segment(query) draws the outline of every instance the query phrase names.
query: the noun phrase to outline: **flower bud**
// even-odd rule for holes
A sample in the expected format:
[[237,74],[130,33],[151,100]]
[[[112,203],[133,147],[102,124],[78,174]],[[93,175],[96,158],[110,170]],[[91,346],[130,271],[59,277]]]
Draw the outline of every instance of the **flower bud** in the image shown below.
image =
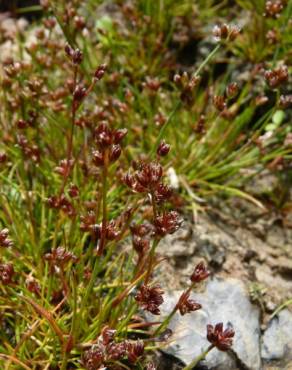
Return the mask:
[[162,156],[166,156],[169,153],[170,149],[170,145],[168,144],[164,141],[162,141],[159,145],[157,149],[157,153],[158,155],[164,157]]
[[99,66],[96,70],[94,74],[94,78],[98,81],[101,80],[105,73],[107,68],[107,65],[105,64],[103,64]]
[[110,162],[114,162],[120,157],[121,153],[121,147],[118,143],[117,145],[113,145],[110,152],[109,158]]

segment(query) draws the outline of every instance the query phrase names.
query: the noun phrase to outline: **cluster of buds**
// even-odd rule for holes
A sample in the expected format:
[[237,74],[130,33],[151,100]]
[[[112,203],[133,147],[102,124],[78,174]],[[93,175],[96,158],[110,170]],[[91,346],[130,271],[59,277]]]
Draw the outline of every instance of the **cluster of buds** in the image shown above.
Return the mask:
[[62,159],[57,167],[55,167],[55,171],[63,177],[67,178],[69,175],[73,166],[74,161],[71,159]]
[[226,115],[228,111],[227,110],[227,100],[230,99],[234,98],[237,95],[238,91],[238,84],[235,82],[231,82],[233,83],[228,84],[226,88],[226,92],[225,96],[223,95],[214,95],[213,98],[213,104],[218,111],[222,112],[222,116]]
[[112,163],[116,161],[120,157],[122,148],[121,147],[121,143],[123,139],[127,133],[127,129],[122,129],[116,130],[112,129],[105,123],[101,123],[96,129],[94,134],[96,145],[98,146],[98,150],[93,151],[93,159],[92,157],[93,163],[97,166],[104,166],[106,162]]
[[[81,223],[80,224],[80,230],[84,232],[89,232],[93,235],[95,240],[96,240],[100,239],[101,235],[102,227],[100,224],[96,224],[96,216],[94,211],[93,210],[89,210],[86,215],[80,216]],[[120,236],[120,229],[116,220],[112,220],[106,223],[104,234],[105,232],[105,239],[109,241],[112,241],[116,239]]]
[[265,79],[270,87],[272,88],[276,88],[278,87],[282,84],[286,82],[287,82],[289,76],[288,73],[288,67],[285,65],[283,65],[278,68],[273,70],[266,70],[264,74]]
[[213,29],[213,35],[217,41],[228,40],[233,41],[236,39],[240,32],[240,28],[238,26],[234,25],[223,24],[221,25],[216,25]]
[[23,154],[25,158],[34,160],[32,161],[38,163],[39,163],[41,155],[39,147],[35,144],[30,144],[25,136],[21,135],[18,135],[17,138],[18,144],[21,149]]
[[77,261],[77,257],[71,252],[67,251],[64,247],[58,247],[53,249],[52,248],[51,252],[44,255],[44,259],[49,262],[50,267],[52,272],[53,271],[57,269],[55,268],[59,268],[63,270],[64,270],[65,266],[70,262],[75,262]]
[[37,116],[37,113],[31,110],[31,111],[28,112],[29,117],[27,118],[29,119],[19,119],[17,122],[17,128],[20,129],[25,129],[29,127],[33,127],[35,124]]
[[214,95],[213,99],[213,103],[216,109],[221,112],[225,110],[227,106],[226,100],[224,96],[220,95]]
[[38,296],[40,295],[41,289],[39,284],[32,276],[28,276],[25,282],[26,284],[27,289],[31,292],[37,295]]
[[267,40],[270,45],[275,45],[279,40],[279,35],[276,29],[272,29],[267,32],[266,37]]
[[206,279],[210,276],[210,272],[207,268],[203,262],[200,262],[195,268],[190,278],[191,282],[196,283],[198,283]]
[[83,363],[86,369],[90,370],[94,370],[103,368],[108,363],[116,361],[119,361],[123,359],[127,359],[130,363],[134,365],[144,353],[144,345],[143,341],[139,340],[135,341],[130,341],[126,340],[121,342],[115,342],[115,335],[116,331],[107,327],[103,329],[102,333],[98,339],[97,343],[93,345],[90,349],[85,352],[83,356]]
[[153,92],[157,92],[159,89],[161,85],[161,82],[156,78],[151,78],[148,76],[146,77],[146,81],[147,82],[143,83],[143,87],[145,87],[151,91]]
[[159,237],[163,237],[168,234],[172,234],[178,230],[182,224],[183,220],[176,211],[168,211],[156,216],[153,222],[155,230],[155,235]]
[[71,61],[74,65],[80,65],[83,59],[83,53],[77,48],[78,49],[74,49],[68,44],[66,44],[65,49],[65,51],[67,55],[70,59]]
[[140,286],[138,291],[135,297],[135,299],[139,305],[141,307],[145,310],[155,315],[159,315],[160,311],[159,307],[164,301],[162,296],[164,292],[159,285],[152,286],[146,285],[144,285],[144,284]]
[[286,109],[292,106],[292,94],[288,94],[290,95],[281,95],[279,99],[279,106],[284,109]]
[[206,119],[205,115],[201,114],[197,122],[193,125],[193,129],[196,134],[201,135],[205,134],[206,132]]
[[72,183],[71,183],[68,190],[69,195],[71,198],[75,198],[79,196],[79,190],[78,186]]
[[47,199],[47,203],[50,208],[63,211],[66,214],[70,217],[72,217],[72,218],[76,216],[76,210],[74,206],[70,200],[63,194],[60,196],[52,196]]
[[11,239],[9,237],[9,230],[6,228],[5,228],[0,231],[0,247],[9,247],[13,245],[13,243]]
[[283,10],[285,6],[284,1],[282,0],[267,0],[265,6],[265,11],[264,16],[274,18],[278,18]]
[[233,343],[233,338],[235,334],[234,330],[231,326],[224,330],[223,329],[223,323],[219,323],[215,325],[215,327],[212,325],[207,325],[207,338],[210,343],[219,350],[222,351],[228,351],[231,347]]
[[12,264],[10,263],[2,263],[4,264],[0,264],[0,281],[1,281],[3,285],[7,285],[11,283],[14,273],[14,269]]
[[199,83],[201,79],[198,75],[194,75],[190,77],[185,71],[182,75],[176,74],[174,77],[174,81],[176,85],[180,88],[181,92],[180,98],[183,103],[191,107],[194,103],[194,95],[193,91],[194,89]]
[[[160,203],[169,199],[172,194],[172,192],[170,188],[162,182],[163,173],[163,169],[161,165],[155,161],[147,163],[141,163],[137,165],[137,170],[132,175],[129,171],[124,177],[124,183],[134,191],[140,193],[146,193],[150,194],[154,198],[155,202]],[[157,151],[160,153],[166,149],[159,146]]]

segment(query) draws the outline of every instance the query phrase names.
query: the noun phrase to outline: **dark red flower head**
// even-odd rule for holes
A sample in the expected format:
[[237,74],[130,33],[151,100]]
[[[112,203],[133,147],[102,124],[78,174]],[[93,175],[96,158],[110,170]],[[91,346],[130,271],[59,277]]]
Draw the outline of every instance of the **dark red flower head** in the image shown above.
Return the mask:
[[145,310],[150,312],[155,315],[159,315],[160,313],[159,307],[163,302],[164,301],[162,296],[164,292],[163,291],[160,287],[159,285],[153,286],[152,287],[145,285],[141,285],[138,292],[135,297],[136,300],[141,307]]
[[150,190],[156,187],[156,185],[160,182],[163,172],[162,166],[157,162],[151,162],[149,163],[145,163],[141,164],[141,168],[140,169],[137,173],[136,175],[136,179],[140,184],[143,187]]
[[180,217],[178,213],[175,211],[169,211],[171,212],[166,212],[161,215],[156,217],[154,221],[155,232],[158,236],[162,237],[166,235],[167,234],[172,234],[179,229],[183,221]]
[[119,157],[120,153],[120,145],[119,145],[127,133],[127,129],[121,129],[117,130],[111,129],[107,123],[103,122],[96,129],[94,134],[96,143],[101,151],[111,146],[111,152],[110,156],[111,156],[113,161],[117,159]]
[[83,361],[84,367],[88,370],[94,370],[99,369],[103,362],[105,357],[105,347],[101,344],[96,344],[98,345],[93,345],[89,350],[85,352],[83,358],[82,363]]
[[76,256],[71,252],[66,250],[64,247],[57,247],[55,250],[55,248],[51,250],[51,253],[49,253],[45,254],[44,259],[48,261],[49,261],[50,265],[53,267],[57,266],[62,268],[68,263],[71,261],[74,262],[77,260]]
[[215,327],[212,325],[207,325],[207,337],[208,341],[218,349],[222,351],[228,351],[231,347],[233,343],[233,338],[235,334],[235,332],[231,326],[227,327],[228,328],[223,331],[223,323],[219,323],[215,325]]
[[210,273],[207,269],[207,268],[203,262],[200,262],[195,268],[194,272],[193,273],[190,278],[192,282],[199,282],[206,279],[210,274]]
[[189,292],[183,292],[177,304],[177,308],[179,309],[181,315],[185,315],[187,313],[195,311],[201,309],[202,305],[189,298],[190,294]]

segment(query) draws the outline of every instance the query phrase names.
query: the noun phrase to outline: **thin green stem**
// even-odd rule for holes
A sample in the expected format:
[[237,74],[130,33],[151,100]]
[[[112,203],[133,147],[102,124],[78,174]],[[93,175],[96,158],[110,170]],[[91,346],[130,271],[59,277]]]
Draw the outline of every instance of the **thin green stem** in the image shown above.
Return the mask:
[[204,360],[207,355],[214,347],[215,346],[211,345],[209,347],[198,356],[188,365],[181,370],[193,370],[198,363],[203,360]]

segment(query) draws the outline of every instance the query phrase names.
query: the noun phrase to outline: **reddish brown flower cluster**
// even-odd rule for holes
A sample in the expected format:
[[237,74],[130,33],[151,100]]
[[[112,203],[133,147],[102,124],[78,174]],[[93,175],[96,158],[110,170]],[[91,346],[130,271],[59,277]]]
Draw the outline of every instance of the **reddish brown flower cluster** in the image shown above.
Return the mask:
[[187,291],[187,292],[182,293],[181,297],[180,297],[176,307],[180,312],[181,315],[186,315],[184,314],[188,313],[199,310],[203,306],[192,299],[188,298],[190,297],[190,292]]
[[49,262],[52,271],[54,271],[56,267],[60,267],[58,268],[64,269],[65,265],[69,263],[70,261],[74,262],[78,261],[75,255],[71,252],[67,251],[64,247],[58,247],[53,249],[52,249],[50,253],[45,254],[44,259]]
[[279,101],[279,106],[284,109],[286,109],[292,106],[292,96],[291,94],[289,95],[281,95]]
[[194,132],[199,135],[201,135],[205,134],[206,130],[206,119],[205,115],[200,115],[200,116],[198,120],[193,126]]
[[157,236],[162,237],[168,234],[172,234],[178,230],[182,224],[183,220],[176,211],[168,211],[170,212],[165,212],[155,218],[153,224],[154,222],[155,233]]
[[284,0],[267,0],[265,6],[265,12],[264,14],[266,17],[277,18],[281,15],[280,14],[283,10],[285,5],[283,1]]
[[145,192],[152,193],[160,182],[162,178],[163,172],[162,166],[157,162],[152,162],[148,163],[142,163],[138,165],[138,171],[132,175],[133,174],[127,173],[124,177],[124,181],[133,191],[142,193]]
[[197,283],[202,281],[208,278],[210,274],[210,273],[207,269],[203,262],[200,262],[195,268],[195,269],[190,278],[190,279],[193,283]]
[[39,284],[32,276],[28,276],[26,280],[26,286],[29,291],[36,294],[38,296],[40,295],[41,289]]
[[174,77],[174,81],[176,85],[180,88],[181,92],[180,98],[183,103],[190,107],[194,104],[195,99],[194,94],[194,88],[198,85],[200,81],[200,77],[196,75],[190,76],[185,72],[181,75],[177,74]]
[[207,338],[210,343],[214,346],[221,351],[228,351],[231,347],[233,343],[233,338],[235,334],[235,333],[232,327],[229,327],[223,331],[223,323],[219,323],[215,325],[215,327],[212,325],[207,325]]
[[62,159],[57,167],[55,167],[55,171],[63,177],[67,178],[69,175],[73,166],[74,161],[72,159],[68,160],[69,159]]
[[150,193],[154,198],[154,202],[160,203],[169,199],[172,194],[172,192],[170,188],[162,182],[163,170],[161,165],[157,161],[153,161],[149,163],[142,163],[138,164],[138,170],[132,175],[129,171],[124,177],[124,181],[126,185],[130,187],[133,191],[141,193]]
[[13,245],[13,243],[11,239],[9,237],[9,230],[6,228],[5,228],[0,231],[0,246],[3,247],[8,247]]
[[[80,222],[80,227],[81,231],[85,232],[89,232],[94,236],[95,240],[99,239],[101,237],[101,233],[102,227],[100,224],[96,224],[96,216],[94,211],[90,210],[91,211],[88,211],[86,215],[80,216],[81,224]],[[118,238],[120,234],[120,228],[117,220],[112,220],[108,222],[107,223],[105,227],[105,239],[110,241],[114,240]]]
[[138,360],[144,353],[144,343],[140,340],[135,341],[131,341],[115,342],[115,330],[112,330],[107,327],[102,331],[102,333],[98,340],[98,343],[92,346],[89,350],[84,353],[83,359],[83,363],[87,370],[95,370],[99,369],[107,364],[105,363],[121,360],[127,358],[131,364],[135,364]]
[[162,296],[164,292],[159,285],[154,286],[150,286],[146,285],[142,284],[144,285],[141,285],[138,292],[135,297],[135,299],[141,307],[145,310],[150,312],[155,315],[159,315],[160,311],[159,307],[163,302],[164,301]]
[[93,151],[93,159],[92,157],[93,163],[97,166],[103,166],[105,163],[105,161],[112,163],[116,161],[120,157],[121,153],[121,143],[123,139],[127,133],[127,129],[122,129],[116,130],[112,129],[105,123],[101,123],[97,128],[94,133],[96,145],[98,146],[99,150]]
[[21,149],[23,154],[26,159],[30,159],[34,162],[39,163],[40,161],[40,157],[41,155],[39,147],[35,144],[33,143],[29,143],[28,139],[25,136],[21,135],[17,135],[17,140],[18,144]]
[[213,103],[217,110],[222,111],[227,108],[226,100],[224,96],[214,95],[213,99]]
[[57,209],[61,210],[70,217],[74,217],[76,215],[76,211],[73,204],[72,203],[63,193],[61,196],[52,196],[47,199],[47,203],[50,208]]
[[74,50],[69,44],[66,44],[65,49],[65,51],[67,55],[70,59],[73,64],[76,65],[82,64],[81,63],[83,59],[83,55],[82,53],[78,48]]
[[270,45],[275,45],[279,40],[279,35],[276,29],[272,29],[267,32],[266,37],[267,40]]
[[240,28],[239,27],[234,25],[223,24],[221,25],[216,25],[213,29],[213,36],[214,36],[216,40],[220,41],[221,40],[227,40],[233,41],[236,39],[240,32]]
[[288,69],[286,65],[283,65],[278,68],[273,70],[269,70],[265,71],[264,76],[268,84],[271,88],[276,88],[287,81],[289,76],[288,73]]
[[3,285],[7,285],[11,283],[14,273],[14,269],[12,264],[10,263],[2,263],[4,264],[0,264],[0,281],[1,281]]

